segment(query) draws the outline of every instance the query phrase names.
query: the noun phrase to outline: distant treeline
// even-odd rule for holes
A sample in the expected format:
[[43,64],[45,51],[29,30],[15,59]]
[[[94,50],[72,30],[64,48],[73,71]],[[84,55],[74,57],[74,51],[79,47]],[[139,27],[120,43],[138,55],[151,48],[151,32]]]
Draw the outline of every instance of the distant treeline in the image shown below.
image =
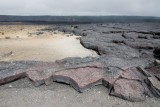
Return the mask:
[[120,22],[127,23],[131,22],[129,23],[136,22],[160,22],[160,17],[153,17],[137,16],[16,16],[4,15],[0,15],[0,22],[46,22],[50,23],[48,22],[57,23],[91,23],[108,22]]

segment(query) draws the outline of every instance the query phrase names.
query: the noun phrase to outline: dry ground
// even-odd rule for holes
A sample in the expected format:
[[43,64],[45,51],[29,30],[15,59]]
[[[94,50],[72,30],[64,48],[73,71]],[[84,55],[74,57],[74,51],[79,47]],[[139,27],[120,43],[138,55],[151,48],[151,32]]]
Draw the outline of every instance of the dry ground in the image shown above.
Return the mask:
[[107,94],[109,93],[107,89],[103,86],[97,86],[83,93],[79,93],[73,89],[73,88],[68,85],[61,84],[53,82],[51,85],[47,86],[43,85],[39,87],[34,87],[32,83],[26,78],[24,79],[18,80],[14,82],[4,85],[0,87],[0,107],[160,107],[160,99],[152,98],[148,98],[143,102],[131,102],[120,99],[116,97],[110,96]]
[[[5,85],[0,86],[0,107],[76,107],[118,107],[116,106],[123,107],[160,107],[160,100],[155,98],[147,98],[147,100],[143,102],[138,102],[134,103],[130,102],[114,97],[108,95],[108,91],[105,87],[101,86],[97,86],[83,93],[79,93],[69,86],[64,84],[54,83],[49,86],[43,85],[39,87],[34,87],[31,81],[26,78],[24,78]],[[71,36],[64,34],[60,32],[43,32],[43,34],[37,35],[36,32],[41,32],[37,30],[47,27],[46,25],[19,25],[0,25],[0,61],[28,60],[54,61],[57,59],[61,59],[67,57],[73,57],[80,56],[78,57],[94,56],[98,55],[94,52],[84,48],[80,45],[79,41],[75,35]]]
[[0,61],[13,61],[28,60],[47,61],[54,61],[58,59],[62,59],[68,57],[82,57],[93,56],[97,56],[96,52],[87,49],[83,47],[80,43],[79,37],[72,34],[68,34],[68,35],[61,32],[56,31],[52,32],[42,31],[39,30],[48,26],[46,25],[1,25],[0,28]]

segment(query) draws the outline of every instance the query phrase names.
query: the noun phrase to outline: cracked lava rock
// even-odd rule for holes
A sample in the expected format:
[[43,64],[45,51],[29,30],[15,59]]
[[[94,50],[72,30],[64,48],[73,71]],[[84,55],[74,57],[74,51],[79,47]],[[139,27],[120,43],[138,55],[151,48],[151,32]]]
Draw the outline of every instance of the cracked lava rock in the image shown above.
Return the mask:
[[160,70],[159,68],[160,64],[158,63],[155,64],[155,59],[157,62],[159,56],[160,38],[155,38],[156,34],[156,37],[160,37],[160,24],[150,23],[119,24],[117,23],[107,23],[105,24],[92,24],[70,25],[54,25],[42,30],[52,31],[57,30],[62,31],[66,33],[73,33],[81,36],[80,41],[83,46],[89,49],[95,50],[100,56],[95,57],[77,58],[79,57],[71,58],[66,58],[62,60],[58,60],[54,62],[28,61],[0,62],[0,85],[16,80],[20,78],[27,77],[36,84],[34,85],[37,86],[44,84],[48,85],[54,81],[69,84],[79,92],[83,92],[96,85],[103,85],[110,90],[109,95],[115,96],[126,100],[133,101],[142,101],[149,97],[155,97],[160,98],[160,83],[159,74]]

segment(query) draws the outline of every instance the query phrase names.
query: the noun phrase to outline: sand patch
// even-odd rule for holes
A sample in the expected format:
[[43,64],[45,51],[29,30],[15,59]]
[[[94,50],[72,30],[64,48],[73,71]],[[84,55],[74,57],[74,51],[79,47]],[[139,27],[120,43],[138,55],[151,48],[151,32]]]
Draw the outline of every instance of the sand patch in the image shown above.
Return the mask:
[[0,25],[0,39],[3,39],[7,37],[12,38],[27,38],[28,36],[32,37],[30,36],[36,36],[36,32],[40,32],[39,30],[44,28],[48,26],[44,25]]
[[[3,35],[1,35],[0,46],[0,61],[13,61],[28,60],[47,61],[53,61],[61,59],[68,57],[78,57],[97,56],[97,53],[91,50],[89,50],[85,48],[80,44],[80,40],[76,38],[78,38],[79,37],[74,35],[72,36],[68,35],[61,32],[56,31],[52,32],[43,31],[43,33],[41,34],[37,33],[38,29],[37,31],[38,26],[32,26],[33,30],[32,28],[31,30],[31,25],[27,26],[27,27],[23,25],[22,27],[24,28],[22,31],[18,29],[22,29],[18,25],[17,29],[19,30],[16,30],[16,25],[13,26],[13,28]],[[42,28],[44,28],[44,26],[40,26],[40,30]],[[32,37],[29,33],[27,32],[31,32],[32,33]],[[9,39],[4,38],[8,36],[10,37]],[[15,29],[14,32],[13,34],[12,33],[13,31],[13,29]],[[16,38],[18,34],[19,36],[20,37]],[[8,35],[11,34],[12,34],[10,36]],[[10,27],[9,24],[8,27]]]

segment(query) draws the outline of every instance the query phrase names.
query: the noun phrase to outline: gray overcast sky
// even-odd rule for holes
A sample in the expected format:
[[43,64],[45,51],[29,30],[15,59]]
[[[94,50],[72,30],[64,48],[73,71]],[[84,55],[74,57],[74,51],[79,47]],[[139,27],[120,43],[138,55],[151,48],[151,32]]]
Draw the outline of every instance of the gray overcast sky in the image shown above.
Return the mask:
[[0,0],[0,15],[128,15],[147,16],[159,16],[160,18],[160,0]]

